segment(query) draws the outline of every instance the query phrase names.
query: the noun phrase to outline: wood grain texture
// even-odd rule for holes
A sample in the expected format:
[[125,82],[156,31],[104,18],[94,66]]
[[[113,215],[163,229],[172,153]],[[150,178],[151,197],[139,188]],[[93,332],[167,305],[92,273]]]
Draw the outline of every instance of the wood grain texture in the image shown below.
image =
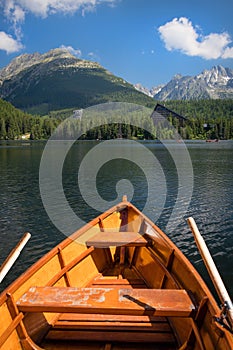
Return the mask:
[[31,287],[27,293],[23,295],[17,303],[19,310],[25,312],[63,312],[116,314],[141,315],[171,316],[186,317],[191,316],[195,308],[188,295],[185,290],[167,290],[145,289],[135,289],[95,288],[75,288],[69,287],[65,288],[59,287]]

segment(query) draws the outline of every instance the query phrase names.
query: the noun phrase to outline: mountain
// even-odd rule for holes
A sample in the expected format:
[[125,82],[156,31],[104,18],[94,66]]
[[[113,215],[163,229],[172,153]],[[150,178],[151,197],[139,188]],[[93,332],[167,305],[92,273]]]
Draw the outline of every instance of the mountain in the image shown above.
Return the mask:
[[[173,100],[216,99],[220,99],[233,98],[233,69],[225,68],[219,65],[220,66],[215,66],[210,70],[204,70],[201,74],[194,76],[183,76],[179,74],[175,75],[166,85],[155,88],[156,93],[153,95],[154,99],[162,101],[169,100]],[[151,97],[151,89],[149,94]]]
[[39,114],[47,114],[49,111],[70,108],[85,108],[89,106],[110,101],[120,101],[136,103],[148,106],[154,106],[153,99],[138,91],[130,84],[123,79],[115,76],[108,71],[99,64],[91,61],[79,59],[71,54],[65,49],[55,49],[43,54],[36,53],[32,54],[24,54],[13,59],[9,65],[0,70],[0,97],[10,102],[16,107],[28,112]]
[[164,86],[165,85],[160,85],[156,87],[153,87],[150,89],[144,87],[139,83],[138,83],[134,85],[135,89],[151,97],[153,97],[158,93],[159,93]]

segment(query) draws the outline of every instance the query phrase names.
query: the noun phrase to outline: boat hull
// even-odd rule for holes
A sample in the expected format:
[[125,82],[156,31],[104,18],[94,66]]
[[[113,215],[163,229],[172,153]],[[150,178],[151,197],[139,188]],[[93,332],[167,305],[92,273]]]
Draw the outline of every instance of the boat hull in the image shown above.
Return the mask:
[[143,349],[147,343],[148,349],[184,349],[229,350],[233,348],[232,334],[216,322],[215,316],[219,316],[221,311],[206,284],[191,263],[164,233],[129,202],[124,201],[93,220],[54,248],[31,267],[0,295],[0,309],[1,317],[4,321],[0,326],[0,348],[5,350],[14,349],[135,349]]

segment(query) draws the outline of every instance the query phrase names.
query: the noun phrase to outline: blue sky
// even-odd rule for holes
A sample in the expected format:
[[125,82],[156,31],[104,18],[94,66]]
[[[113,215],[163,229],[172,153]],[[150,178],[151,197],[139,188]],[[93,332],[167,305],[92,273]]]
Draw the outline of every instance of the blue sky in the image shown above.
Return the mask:
[[219,64],[233,69],[233,23],[232,19],[233,5],[233,0],[223,0],[216,2],[212,0],[197,0],[193,1],[181,0],[70,0],[0,0],[0,68],[6,66],[12,59],[20,54],[38,52],[43,53],[57,47],[66,47],[80,58],[96,61],[114,74],[123,78],[133,84],[140,83],[149,88],[167,82],[177,73],[184,75],[196,75],[207,69]]

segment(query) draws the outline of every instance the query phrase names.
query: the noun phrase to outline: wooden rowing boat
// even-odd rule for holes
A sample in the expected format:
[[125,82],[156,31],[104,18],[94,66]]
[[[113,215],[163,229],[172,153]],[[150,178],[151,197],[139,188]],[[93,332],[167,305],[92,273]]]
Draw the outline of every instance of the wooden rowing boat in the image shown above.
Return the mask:
[[122,202],[93,220],[54,248],[30,268],[0,295],[0,312],[2,321],[0,325],[0,348],[5,350],[30,349],[101,349],[105,350],[136,349],[151,349],[208,350],[217,349],[228,350],[233,349],[233,339],[227,317],[219,307],[207,286],[193,266],[168,237],[125,198]]

